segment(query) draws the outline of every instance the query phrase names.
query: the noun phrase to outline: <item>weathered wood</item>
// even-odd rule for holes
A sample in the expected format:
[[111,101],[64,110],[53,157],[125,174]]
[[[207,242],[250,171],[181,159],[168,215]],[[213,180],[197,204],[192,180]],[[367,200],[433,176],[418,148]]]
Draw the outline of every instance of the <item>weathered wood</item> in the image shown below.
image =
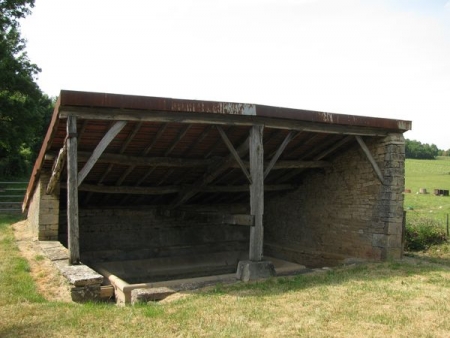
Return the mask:
[[102,285],[100,291],[100,299],[106,300],[113,299],[114,297],[114,287],[111,285]]
[[250,174],[248,171],[245,165],[229,139],[226,134],[220,126],[216,126],[216,127],[224,142],[235,159],[241,169],[247,178],[249,182],[250,184],[251,182]]
[[236,225],[253,226],[254,224],[254,217],[253,215],[233,214],[226,214],[222,215],[222,223],[225,224]]
[[335,143],[329,148],[325,150],[318,155],[314,157],[314,160],[321,160],[329,154],[333,152],[337,149],[344,145],[346,143],[353,139],[351,136],[348,136]]
[[383,185],[384,183],[384,178],[382,173],[377,163],[376,162],[367,146],[363,140],[360,136],[355,136],[355,137],[361,148],[365,154],[372,166],[378,178]]
[[215,224],[227,224],[231,225],[254,226],[254,215],[238,214],[224,214],[218,213],[216,214],[198,214],[199,219],[204,219],[208,222]]
[[196,146],[202,142],[208,135],[211,130],[214,126],[212,125],[208,125],[198,138],[197,137],[185,152],[185,155],[189,154],[192,150],[196,148]]
[[286,147],[289,143],[298,133],[298,132],[291,131],[286,137],[267,166],[265,166],[264,176],[264,180],[266,178],[283,152]]
[[64,144],[63,148],[61,148],[55,161],[52,170],[52,174],[46,189],[46,194],[50,195],[51,194],[52,194],[55,189],[55,188],[59,181],[61,173],[63,169],[65,162],[67,154],[67,140]]
[[249,258],[252,261],[261,261],[263,254],[263,224],[264,202],[264,158],[263,135],[263,126],[254,125],[250,130],[249,150],[250,160],[250,171],[252,182],[250,185],[250,214],[254,216],[254,225],[250,230],[250,235]]
[[142,126],[143,122],[138,122],[140,123],[137,123],[127,138],[123,143],[119,151],[121,154],[125,151],[129,144],[134,138],[139,131]]
[[[217,159],[197,159],[181,158],[159,157],[148,157],[132,156],[120,154],[103,153],[96,163],[105,163],[121,165],[130,163],[133,170],[136,166],[161,167],[187,168],[200,167],[207,167],[213,165]],[[317,168],[330,166],[331,164],[325,161],[279,161],[273,165],[273,170],[299,168]],[[78,152],[78,161],[87,161],[90,157],[90,153],[84,152]],[[229,164],[228,168],[241,168],[239,164],[235,162]],[[47,160],[54,160],[57,156],[48,153],[45,158]],[[241,161],[246,168],[250,167],[249,161]],[[265,162],[265,166],[269,166],[269,162]]]
[[[157,132],[155,137],[148,147],[146,147],[142,153],[142,157],[148,154],[154,145],[159,139],[164,132],[167,127],[167,124],[164,124]],[[118,164],[121,164],[126,163],[131,165],[121,176],[116,183],[116,185],[121,185],[122,183],[128,176],[136,167],[139,164],[136,164],[127,160],[122,162]]]
[[78,187],[80,191],[100,193],[117,194],[124,194],[147,195],[159,195],[177,193],[182,190],[182,186],[172,186],[142,187],[118,186],[109,186],[89,184],[84,183]]
[[[202,177],[194,184],[194,188],[189,189],[182,193],[172,202],[171,207],[177,207],[183,204],[198,193],[202,188],[206,186],[213,181],[227,169],[228,169],[235,160],[233,155],[230,155],[224,159],[222,159],[212,166],[215,169],[211,169],[209,173],[206,174]],[[247,139],[238,147],[237,152],[240,155],[248,151],[249,144]]]
[[297,161],[293,160],[295,161],[279,161],[273,166],[272,170],[289,169],[298,169],[315,168],[319,168],[328,167],[332,165],[330,162],[324,161]]
[[221,125],[250,126],[254,125],[255,123],[263,125],[267,128],[283,129],[310,132],[370,136],[386,136],[390,131],[377,128],[343,125],[320,123],[263,117],[239,115],[221,114],[201,113],[195,114],[183,112],[139,111],[127,109],[116,109],[108,108],[107,110],[95,108],[84,108],[78,107],[75,109],[67,107],[63,107],[60,112],[59,117],[64,118],[71,114],[83,119],[98,120],[121,121],[136,121],[166,123],[210,124]]
[[[110,194],[123,194],[146,195],[160,195],[176,193],[186,191],[186,189],[192,189],[196,187],[192,185],[181,185],[159,186],[148,187],[128,186],[112,186],[88,184],[84,183],[78,187],[79,191]],[[236,193],[249,191],[249,185],[240,185],[236,186],[205,186],[200,188],[198,192],[217,193]],[[264,185],[264,191],[282,191],[293,190],[297,188],[297,186],[292,184],[276,184],[272,185]],[[64,185],[62,188],[67,189]]]
[[191,124],[188,124],[180,131],[176,138],[168,148],[164,154],[165,157],[169,155],[176,146],[186,134],[189,130],[191,126]]
[[[202,188],[201,191],[204,192],[211,192],[209,193],[218,192],[227,192],[231,193],[238,192],[244,192],[249,191],[249,185],[217,186],[218,185],[214,186],[207,186]],[[264,191],[282,191],[293,190],[299,187],[297,185],[289,184],[274,184],[272,185],[264,185]]]
[[[149,166],[172,167],[177,167],[181,168],[184,167],[188,168],[193,167],[205,167],[215,163],[211,160],[199,159],[171,158],[172,157],[154,157],[138,156],[134,156],[119,154],[103,153],[97,161],[99,163],[108,163],[120,165],[127,165],[131,164],[133,166]],[[89,158],[89,153],[85,152],[79,152],[78,155],[80,162]]]
[[125,121],[118,121],[109,130],[102,139],[93,152],[91,156],[85,165],[80,171],[78,175],[78,186],[82,183],[86,177],[106,148],[115,137],[125,126],[127,122]]
[[68,239],[69,261],[69,265],[79,264],[80,260],[79,241],[79,228],[78,205],[78,186],[77,179],[78,175],[77,148],[77,125],[76,127],[77,119],[73,116],[69,116],[67,120],[67,197],[67,206],[68,228]]
[[[132,141],[137,133],[140,129],[142,125],[142,122],[138,122],[140,123],[137,123],[132,131],[125,141],[122,145],[119,151],[119,154],[123,154],[131,141]],[[119,179],[116,183],[116,185],[120,185],[126,177],[134,168],[132,166],[127,169],[127,170]],[[114,164],[110,163],[108,167],[102,176],[99,182],[97,183],[101,183],[105,179],[112,169]]]

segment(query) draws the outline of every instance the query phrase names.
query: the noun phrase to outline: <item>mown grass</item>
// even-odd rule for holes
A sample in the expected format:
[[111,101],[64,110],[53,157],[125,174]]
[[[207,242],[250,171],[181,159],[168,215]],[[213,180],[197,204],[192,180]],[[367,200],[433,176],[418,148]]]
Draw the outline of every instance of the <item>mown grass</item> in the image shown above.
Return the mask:
[[[407,220],[412,221],[422,218],[434,219],[439,222],[442,226],[446,226],[446,221],[447,217],[450,213],[450,197],[435,196],[433,193],[434,189],[441,189],[450,190],[450,157],[439,157],[435,160],[419,160],[407,159],[405,165],[405,187],[413,192],[409,194],[405,194],[405,198],[404,205],[407,212]],[[428,194],[419,194],[420,187],[427,189]]]
[[112,337],[290,337],[294,336],[317,337],[446,337],[450,331],[450,322],[447,317],[450,310],[450,266],[447,253],[427,259],[405,260],[338,268],[334,270],[301,275],[291,278],[274,278],[264,282],[245,284],[221,285],[189,294],[176,300],[137,306],[119,307],[109,304],[78,304],[47,301],[37,292],[29,273],[29,267],[18,251],[10,224],[16,220],[12,217],[0,216],[0,337]]

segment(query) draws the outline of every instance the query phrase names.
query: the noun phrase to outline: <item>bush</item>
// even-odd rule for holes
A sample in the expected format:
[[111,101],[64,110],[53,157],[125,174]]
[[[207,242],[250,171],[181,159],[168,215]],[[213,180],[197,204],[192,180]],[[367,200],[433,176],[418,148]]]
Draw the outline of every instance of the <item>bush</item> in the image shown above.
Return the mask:
[[406,224],[405,245],[405,249],[408,251],[416,251],[427,250],[431,245],[440,244],[447,241],[447,237],[446,232],[440,224],[436,220],[424,218],[420,218],[410,222]]

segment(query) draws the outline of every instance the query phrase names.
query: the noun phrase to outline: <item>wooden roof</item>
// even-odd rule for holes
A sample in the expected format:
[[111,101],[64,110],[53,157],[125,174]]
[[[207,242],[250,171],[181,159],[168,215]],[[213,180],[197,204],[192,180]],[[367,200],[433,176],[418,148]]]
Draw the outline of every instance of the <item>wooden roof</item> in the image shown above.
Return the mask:
[[[265,182],[266,196],[277,192],[295,188],[305,170],[318,170],[330,164],[326,161],[339,152],[356,143],[355,136],[372,137],[384,136],[391,132],[403,132],[411,129],[411,121],[355,116],[249,104],[174,99],[85,92],[61,91],[44,141],[32,173],[23,206],[26,210],[41,171],[51,172],[59,152],[64,146],[67,135],[66,126],[67,116],[77,116],[78,166],[86,175],[79,189],[79,205],[159,205],[206,204],[240,202],[248,200],[248,179],[243,168],[248,166],[248,141],[249,129],[255,124],[264,126],[264,156],[266,163],[266,175]],[[92,163],[92,156],[106,135],[112,135],[115,127],[117,133],[90,170],[85,169],[86,163]],[[65,188],[66,174],[64,169],[60,175],[61,187]],[[62,192],[61,199],[66,197]]]

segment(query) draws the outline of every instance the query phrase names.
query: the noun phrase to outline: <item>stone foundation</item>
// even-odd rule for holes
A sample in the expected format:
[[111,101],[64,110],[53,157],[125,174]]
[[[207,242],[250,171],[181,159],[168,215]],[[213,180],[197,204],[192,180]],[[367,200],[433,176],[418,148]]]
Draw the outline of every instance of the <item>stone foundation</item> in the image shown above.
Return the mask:
[[87,266],[82,264],[78,265],[68,265],[68,250],[58,242],[54,241],[42,241],[40,244],[43,251],[69,282],[71,286],[71,296],[73,301],[78,302],[101,301],[101,285],[103,282],[104,277]]

